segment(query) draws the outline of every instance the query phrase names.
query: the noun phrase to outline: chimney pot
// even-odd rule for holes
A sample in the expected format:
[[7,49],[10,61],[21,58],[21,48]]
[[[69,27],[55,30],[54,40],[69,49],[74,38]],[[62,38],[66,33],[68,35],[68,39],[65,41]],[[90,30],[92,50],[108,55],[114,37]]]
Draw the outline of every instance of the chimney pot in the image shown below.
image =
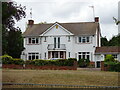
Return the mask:
[[99,22],[99,17],[95,17],[95,22]]
[[28,20],[28,25],[33,25],[34,24],[34,20]]

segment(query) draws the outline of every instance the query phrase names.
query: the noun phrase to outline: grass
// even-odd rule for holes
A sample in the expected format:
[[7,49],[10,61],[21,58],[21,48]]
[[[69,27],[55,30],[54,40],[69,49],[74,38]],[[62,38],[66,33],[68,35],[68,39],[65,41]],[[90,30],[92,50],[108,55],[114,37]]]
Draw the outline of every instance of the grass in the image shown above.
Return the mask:
[[[21,83],[26,83],[43,84],[57,84],[74,85],[87,85],[104,86],[118,86],[118,73],[116,72],[110,72],[98,71],[82,70],[83,69],[77,70],[21,70],[7,69],[3,69],[2,74],[3,82]],[[5,87],[10,87],[8,86],[2,86]],[[19,85],[18,87],[20,87]]]

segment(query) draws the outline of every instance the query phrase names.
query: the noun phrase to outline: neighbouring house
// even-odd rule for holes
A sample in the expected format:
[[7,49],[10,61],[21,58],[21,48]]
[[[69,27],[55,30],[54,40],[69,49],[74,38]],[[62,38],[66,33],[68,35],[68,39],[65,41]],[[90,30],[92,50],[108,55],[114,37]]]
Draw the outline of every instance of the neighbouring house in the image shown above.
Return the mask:
[[[24,40],[24,46],[25,48],[23,52],[22,53],[21,58],[25,60],[42,59],[53,59],[60,58],[64,59],[73,58],[77,58],[77,60],[81,59],[83,58],[88,59],[92,62],[97,62],[97,60],[95,60],[95,53],[96,47],[101,47],[101,42],[100,40],[101,36],[101,32],[99,22],[99,17],[95,17],[95,22],[84,22],[66,23],[57,23],[59,22],[52,23],[38,24],[34,24],[34,22],[33,20],[29,20],[28,22],[28,26],[23,34]],[[95,66],[97,65],[96,63]]]
[[100,67],[100,62],[103,61],[104,61],[104,60],[107,54],[108,55],[109,54],[113,56],[115,60],[116,60],[120,61],[120,46],[104,46],[102,47],[96,47],[95,54],[95,59],[97,63],[97,66]]

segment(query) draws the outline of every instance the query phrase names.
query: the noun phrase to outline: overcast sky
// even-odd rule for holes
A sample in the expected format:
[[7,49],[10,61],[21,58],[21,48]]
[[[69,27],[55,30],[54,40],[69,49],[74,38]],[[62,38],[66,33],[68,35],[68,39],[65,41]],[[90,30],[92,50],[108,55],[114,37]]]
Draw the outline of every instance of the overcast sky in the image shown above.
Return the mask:
[[[35,24],[46,21],[48,23],[52,23],[56,22],[56,21],[60,23],[73,22],[93,22],[94,20],[94,15],[100,18],[100,23],[101,33],[103,37],[106,36],[109,40],[113,35],[117,35],[118,33],[118,26],[114,24],[113,17],[119,18],[118,17],[118,4],[119,0],[24,0],[24,2],[20,2],[20,0],[13,0],[17,2],[17,4],[21,4],[22,6],[26,6],[26,18],[24,18],[18,22],[17,21],[16,26],[19,26],[21,28],[22,32],[24,32],[26,27],[26,24],[30,18],[30,8],[32,8],[32,19],[34,20]],[[89,7],[90,6],[94,6],[94,14],[93,12],[93,8]]]

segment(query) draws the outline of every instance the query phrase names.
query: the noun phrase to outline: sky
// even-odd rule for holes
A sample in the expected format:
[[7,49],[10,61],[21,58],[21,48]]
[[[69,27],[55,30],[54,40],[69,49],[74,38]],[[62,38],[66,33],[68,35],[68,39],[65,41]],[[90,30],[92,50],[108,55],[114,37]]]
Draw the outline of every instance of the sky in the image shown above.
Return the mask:
[[[112,38],[113,36],[118,34],[118,27],[115,23],[113,19],[113,17],[119,18],[118,17],[118,4],[119,0],[24,0],[24,2],[19,0],[14,0],[17,4],[21,4],[22,6],[26,6],[26,18],[24,18],[18,22],[16,22],[16,28],[18,25],[21,29],[23,33],[24,32],[27,26],[28,20],[31,19],[30,10],[32,7],[32,19],[33,19],[35,24],[37,24],[41,22],[53,23],[57,22],[61,23],[78,22],[93,22],[94,20],[94,16],[97,17],[99,17],[99,21],[101,30],[101,33],[102,37],[107,37],[108,40]],[[94,10],[90,7],[90,6],[94,6]]]

